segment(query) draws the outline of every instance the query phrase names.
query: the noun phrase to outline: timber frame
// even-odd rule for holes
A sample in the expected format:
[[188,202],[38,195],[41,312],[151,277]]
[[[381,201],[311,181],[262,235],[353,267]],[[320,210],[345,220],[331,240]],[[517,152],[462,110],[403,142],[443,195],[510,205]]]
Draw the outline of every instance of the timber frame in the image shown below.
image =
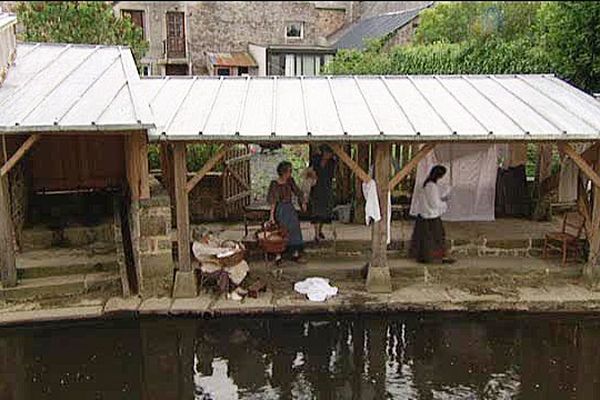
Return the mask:
[[[329,145],[340,161],[344,163],[361,183],[367,183],[374,179],[377,181],[382,219],[372,224],[372,255],[367,281],[367,290],[374,292],[387,292],[391,290],[386,251],[387,247],[387,225],[386,221],[388,194],[414,171],[420,162],[441,142],[428,141],[422,142],[413,156],[395,175],[391,177],[391,141],[372,141],[373,150],[374,172],[373,178],[365,171],[368,161],[368,146],[366,154],[366,161],[356,162],[344,149],[343,143],[330,143]],[[219,149],[191,179],[186,180],[185,149],[187,142],[181,141],[161,142],[161,149],[168,152],[161,156],[164,176],[167,182],[173,182],[173,196],[175,200],[177,217],[177,238],[179,253],[178,262],[179,268],[177,273],[189,275],[192,271],[190,250],[190,230],[188,194],[224,157],[227,151],[234,142],[230,141],[224,142]],[[557,144],[558,148],[573,160],[584,174],[594,183],[593,208],[583,196],[578,200],[579,207],[586,218],[586,228],[590,245],[590,257],[585,269],[586,276],[595,274],[597,264],[600,260],[600,161],[600,144],[596,143],[581,156],[569,143],[557,142],[547,144]],[[182,278],[175,278],[174,297],[189,297],[195,295],[195,287],[191,288],[188,281],[184,286]],[[404,142],[395,144],[409,144],[415,146],[415,142]],[[302,143],[311,144],[315,143],[304,140]],[[364,147],[361,154],[365,158]],[[171,148],[173,155],[169,156]]]

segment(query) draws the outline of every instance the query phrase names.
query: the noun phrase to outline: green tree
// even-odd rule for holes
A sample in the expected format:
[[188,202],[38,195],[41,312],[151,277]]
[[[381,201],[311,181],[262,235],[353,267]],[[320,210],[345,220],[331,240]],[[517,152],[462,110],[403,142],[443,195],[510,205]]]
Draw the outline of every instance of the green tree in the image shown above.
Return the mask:
[[555,68],[560,75],[568,79],[585,90],[600,92],[600,2],[592,1],[588,2],[582,1],[580,2],[553,2],[544,4],[538,15],[539,22],[537,26],[540,44],[549,55]]
[[463,2],[441,3],[435,7],[423,11],[420,17],[420,25],[415,35],[416,42],[422,44],[429,44],[439,42],[457,43],[477,39],[483,39],[493,37],[505,40],[513,40],[525,37],[532,38],[534,31],[531,26],[536,22],[537,13],[542,4],[541,2],[498,2]]
[[20,38],[25,41],[67,43],[79,43],[113,45],[125,45],[131,48],[136,61],[140,60],[148,48],[148,43],[144,40],[142,29],[136,25],[128,18],[117,18],[114,14],[110,2],[98,1],[33,1],[19,3],[16,10],[20,21],[24,28]]

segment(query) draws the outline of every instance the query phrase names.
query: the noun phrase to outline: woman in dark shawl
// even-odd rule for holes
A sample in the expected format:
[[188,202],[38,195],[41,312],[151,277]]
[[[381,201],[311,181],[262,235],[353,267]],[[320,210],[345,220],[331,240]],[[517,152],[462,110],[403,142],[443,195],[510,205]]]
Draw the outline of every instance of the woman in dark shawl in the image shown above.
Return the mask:
[[332,196],[333,192],[332,187],[332,183],[335,172],[335,161],[331,148],[325,144],[320,147],[320,153],[311,158],[310,167],[315,171],[317,178],[316,184],[311,189],[309,202],[311,223],[313,223],[315,236],[315,243],[325,239],[323,232],[323,224],[331,222],[333,202]]
[[[292,177],[292,164],[287,161],[283,161],[277,166],[278,179],[271,181],[268,192],[267,199],[271,206],[270,221],[276,222],[288,231],[288,246],[287,250],[292,254],[292,260],[301,263],[305,262],[301,255],[304,245],[304,243],[298,215],[292,201],[294,194],[298,199],[304,211],[306,208],[306,203],[303,192],[299,189]],[[281,262],[281,256],[277,256],[276,262]]]

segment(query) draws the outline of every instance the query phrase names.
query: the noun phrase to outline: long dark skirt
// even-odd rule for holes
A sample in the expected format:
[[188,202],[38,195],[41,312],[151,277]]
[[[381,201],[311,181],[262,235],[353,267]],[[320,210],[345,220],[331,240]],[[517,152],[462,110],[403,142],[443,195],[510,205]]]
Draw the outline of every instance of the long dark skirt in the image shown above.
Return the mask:
[[300,251],[304,248],[304,243],[298,215],[292,203],[288,202],[282,202],[277,204],[275,212],[275,218],[278,224],[287,229],[289,237],[288,246],[288,251]]
[[309,199],[309,213],[311,222],[316,223],[330,223],[332,219],[332,215],[333,209],[332,204],[331,187],[328,188],[322,185],[312,187]]
[[441,218],[427,219],[418,216],[415,224],[411,242],[411,257],[414,257],[418,262],[425,263],[429,263],[442,260],[446,256],[445,237],[445,232]]

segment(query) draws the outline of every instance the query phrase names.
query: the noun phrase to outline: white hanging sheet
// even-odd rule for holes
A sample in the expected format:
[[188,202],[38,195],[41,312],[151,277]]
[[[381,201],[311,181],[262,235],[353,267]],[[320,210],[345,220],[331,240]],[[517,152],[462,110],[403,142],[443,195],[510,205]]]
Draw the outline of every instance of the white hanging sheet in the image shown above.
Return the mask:
[[498,163],[498,154],[496,145],[480,144],[440,144],[421,161],[417,166],[416,181],[411,204],[410,215],[417,216],[421,211],[423,183],[432,167],[437,164],[441,164],[448,168],[447,174],[438,182],[441,187],[445,186],[451,188],[450,198],[448,202],[448,211],[441,218],[447,221],[494,221],[495,193]]

